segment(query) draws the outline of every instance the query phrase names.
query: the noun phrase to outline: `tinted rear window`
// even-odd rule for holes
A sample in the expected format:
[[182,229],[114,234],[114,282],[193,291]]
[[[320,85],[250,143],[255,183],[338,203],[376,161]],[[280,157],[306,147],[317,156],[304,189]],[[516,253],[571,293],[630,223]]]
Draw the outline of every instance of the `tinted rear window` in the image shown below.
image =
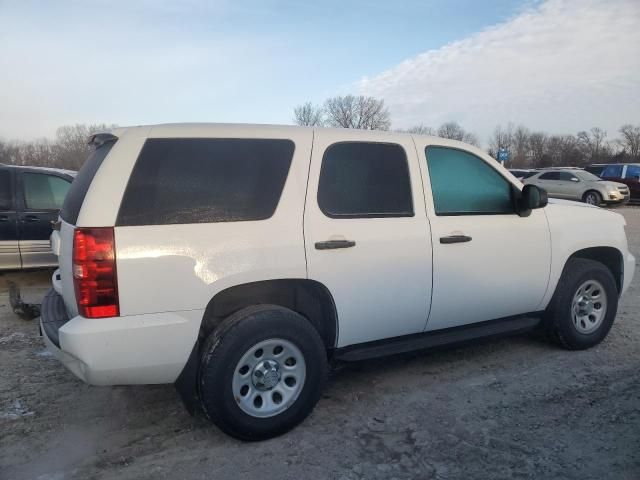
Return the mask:
[[7,210],[11,209],[13,203],[12,199],[11,176],[9,170],[0,170],[0,210]]
[[74,179],[64,201],[60,215],[67,223],[74,225],[77,223],[77,218],[87,192],[92,181],[101,164],[115,143],[115,141],[110,141],[95,149],[89,156]]
[[292,141],[284,139],[147,139],[128,182],[118,216],[117,225],[125,226],[221,222],[263,220],[272,216],[278,204],[289,170],[295,147]]

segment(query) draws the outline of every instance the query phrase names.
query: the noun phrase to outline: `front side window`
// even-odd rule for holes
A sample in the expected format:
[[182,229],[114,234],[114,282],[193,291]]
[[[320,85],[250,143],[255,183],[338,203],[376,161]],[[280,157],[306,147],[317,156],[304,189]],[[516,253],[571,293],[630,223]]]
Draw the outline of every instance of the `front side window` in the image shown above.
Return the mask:
[[291,140],[281,139],[266,139],[156,138],[147,140],[137,160],[124,194],[116,225],[126,226],[201,223],[263,220],[271,217],[275,211],[285,184],[295,147]]
[[36,173],[22,173],[25,205],[27,209],[36,210],[57,210],[61,209],[66,195],[70,187],[71,183],[65,179],[52,175]]
[[426,155],[436,215],[510,214],[515,211],[512,199],[512,186],[508,181],[486,162],[472,154],[461,150],[445,147],[426,147]]
[[9,170],[0,170],[0,210],[7,210],[11,209],[12,205],[12,199],[11,176]]
[[640,178],[640,165],[628,165],[627,168],[626,175],[625,173],[625,178],[639,180]]
[[559,180],[564,181],[579,181],[579,179],[574,175],[568,172],[558,172],[559,178]]
[[323,156],[318,191],[318,205],[325,215],[334,218],[365,218],[414,216],[408,164],[405,152],[400,145],[388,143],[343,142],[329,146]]
[[622,173],[623,165],[608,165],[603,171],[601,175],[601,177],[606,178],[620,178],[622,177]]

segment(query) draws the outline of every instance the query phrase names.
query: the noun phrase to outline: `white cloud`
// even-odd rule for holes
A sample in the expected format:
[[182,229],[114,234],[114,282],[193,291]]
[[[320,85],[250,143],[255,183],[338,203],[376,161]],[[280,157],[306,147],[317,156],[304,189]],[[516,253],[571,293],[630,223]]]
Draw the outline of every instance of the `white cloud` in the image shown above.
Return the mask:
[[364,78],[357,84],[361,93],[383,98],[389,106],[395,127],[407,127],[417,124],[436,126],[445,121],[454,120],[478,134],[485,142],[496,124],[510,121],[554,133],[571,133],[594,126],[604,127],[612,138],[622,123],[640,124],[640,0],[548,0],[503,23],[436,50],[427,51],[371,78]]

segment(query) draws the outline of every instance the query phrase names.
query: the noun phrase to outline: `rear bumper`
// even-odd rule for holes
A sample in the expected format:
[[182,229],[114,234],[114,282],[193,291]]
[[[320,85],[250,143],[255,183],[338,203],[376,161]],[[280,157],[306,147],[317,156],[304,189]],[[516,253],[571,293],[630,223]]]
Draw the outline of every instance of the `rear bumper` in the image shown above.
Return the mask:
[[87,383],[96,385],[148,384],[173,383],[179,375],[187,361],[196,341],[203,312],[198,310],[183,312],[173,312],[98,319],[88,319],[79,316],[68,318],[62,297],[51,288],[43,301],[41,319],[41,327],[45,343],[50,352],[80,379]]

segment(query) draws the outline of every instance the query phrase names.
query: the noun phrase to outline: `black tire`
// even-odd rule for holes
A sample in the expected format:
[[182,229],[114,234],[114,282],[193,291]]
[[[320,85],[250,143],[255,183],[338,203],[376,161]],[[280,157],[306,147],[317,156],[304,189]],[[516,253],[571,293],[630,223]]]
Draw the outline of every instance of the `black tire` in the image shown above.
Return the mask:
[[[603,200],[602,196],[599,192],[592,190],[586,192],[583,196],[583,202],[598,206],[602,204]],[[589,197],[593,198],[592,202],[589,201]]]
[[[612,274],[606,266],[599,262],[587,259],[575,258],[567,262],[553,297],[545,313],[544,324],[549,337],[563,347],[570,350],[580,350],[589,348],[598,344],[606,337],[612,326],[617,312],[618,298],[618,291]],[[580,286],[590,280],[595,280],[603,287],[606,295],[606,311],[600,324],[594,331],[587,333],[581,333],[573,320],[572,302]]]
[[[305,419],[313,409],[319,399],[326,381],[328,370],[326,349],[319,334],[309,321],[297,313],[283,307],[272,305],[258,305],[243,309],[231,315],[209,336],[202,350],[198,381],[201,404],[206,416],[223,431],[236,438],[249,441],[268,439],[285,433]],[[303,355],[306,366],[306,378],[298,396],[286,410],[272,417],[260,418],[248,414],[240,408],[234,396],[232,384],[238,362],[255,344],[274,338],[283,339],[295,345]]]

